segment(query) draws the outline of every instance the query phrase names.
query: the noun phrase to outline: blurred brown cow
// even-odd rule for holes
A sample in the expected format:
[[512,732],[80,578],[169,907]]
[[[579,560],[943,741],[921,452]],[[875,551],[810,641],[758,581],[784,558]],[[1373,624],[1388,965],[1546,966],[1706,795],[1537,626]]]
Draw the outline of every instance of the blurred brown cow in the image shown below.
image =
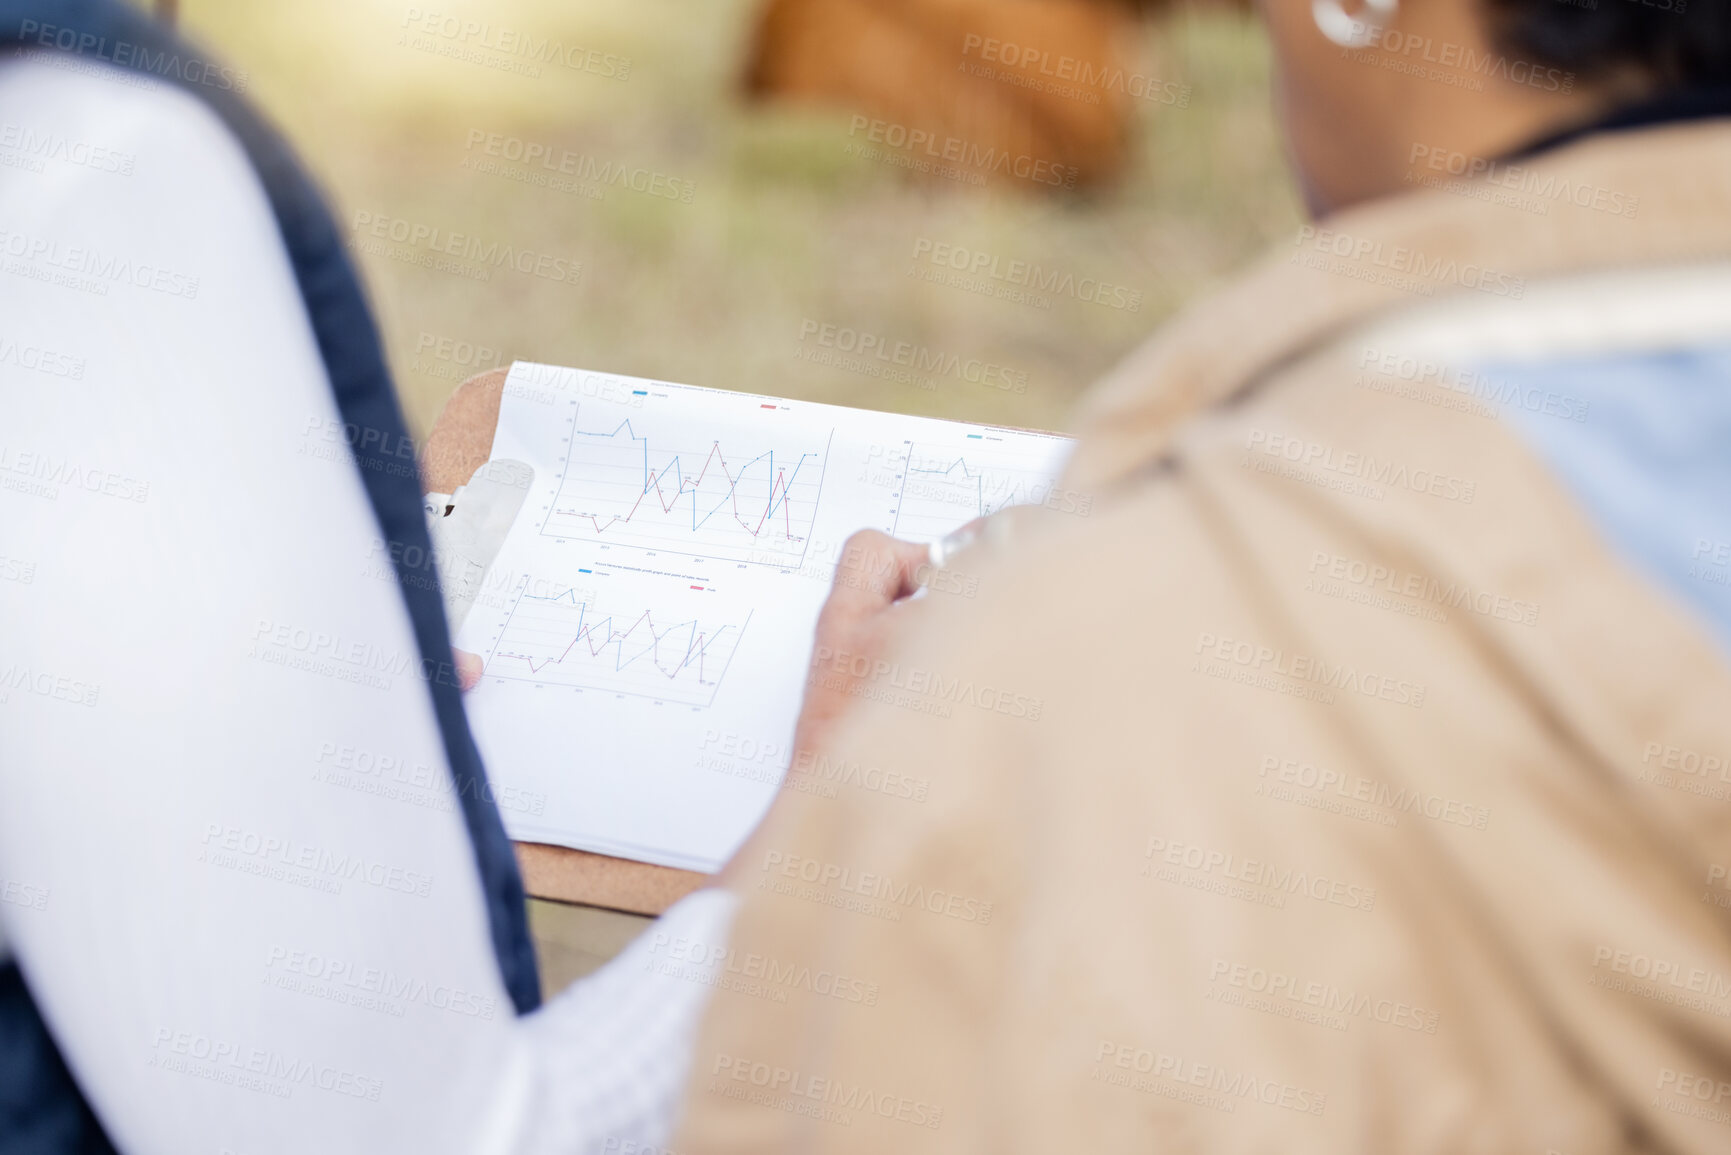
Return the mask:
[[1132,111],[1137,100],[1179,104],[1179,86],[1140,75],[1129,51],[1137,31],[1138,7],[1124,0],[767,0],[745,79],[749,93],[831,103],[857,113],[850,126],[853,143],[892,164],[973,184],[991,180],[1043,191],[1100,184],[1113,178],[1124,166]]

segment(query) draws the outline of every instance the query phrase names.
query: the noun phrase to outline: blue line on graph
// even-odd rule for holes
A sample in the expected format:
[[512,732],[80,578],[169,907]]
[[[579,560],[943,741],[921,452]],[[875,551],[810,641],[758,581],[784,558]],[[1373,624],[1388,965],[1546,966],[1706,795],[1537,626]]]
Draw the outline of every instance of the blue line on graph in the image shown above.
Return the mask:
[[[691,490],[692,526],[694,531],[700,528],[733,497],[739,483],[751,467],[767,458],[770,483],[769,504],[760,525],[772,518],[780,506],[788,501],[791,489],[807,459],[818,456],[813,453],[802,454],[791,476],[780,486],[781,492],[779,500],[776,495],[774,451],[769,450],[740,467],[738,477],[730,477],[727,491],[713,508],[699,516],[695,483]],[[575,430],[576,435],[613,440],[623,429],[630,439],[640,443],[643,451],[643,480],[640,495],[646,495],[653,485],[649,459],[648,438],[636,436],[629,419],[624,419],[613,431],[605,433]],[[670,463],[679,483],[679,495],[686,493],[680,455],[676,454]],[[710,452],[712,456],[719,453],[719,442],[715,442]],[[724,476],[726,466],[723,460]]]

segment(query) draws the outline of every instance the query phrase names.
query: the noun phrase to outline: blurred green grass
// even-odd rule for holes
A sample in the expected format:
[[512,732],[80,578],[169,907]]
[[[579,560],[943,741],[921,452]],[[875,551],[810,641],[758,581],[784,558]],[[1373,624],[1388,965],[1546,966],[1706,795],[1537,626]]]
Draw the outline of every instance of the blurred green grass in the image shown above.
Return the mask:
[[[249,74],[249,91],[288,132],[350,223],[358,212],[398,218],[583,262],[582,280],[571,286],[503,269],[482,283],[366,252],[359,259],[380,318],[411,427],[423,437],[452,389],[473,367],[427,355],[428,339],[472,342],[502,355],[738,390],[1030,427],[1061,428],[1077,394],[1174,311],[1228,277],[1300,218],[1270,113],[1266,43],[1250,18],[1218,10],[1181,11],[1149,26],[1137,47],[1151,73],[1190,85],[1189,108],[1149,105],[1140,113],[1134,161],[1123,182],[1105,192],[1053,200],[1009,190],[938,187],[846,154],[848,113],[745,104],[737,83],[756,0],[516,0],[412,5],[370,0],[183,0],[182,25]],[[917,238],[969,247],[1125,286],[1145,295],[1135,313],[1059,297],[1045,310],[908,278]],[[609,187],[603,200],[530,186],[463,167],[471,132],[499,132],[658,171],[695,185],[689,204]],[[936,390],[885,382],[796,357],[804,321],[842,325],[1027,373],[1025,394],[943,378]],[[404,42],[410,11],[435,12],[630,58],[626,81],[548,64],[534,77],[433,54]]]

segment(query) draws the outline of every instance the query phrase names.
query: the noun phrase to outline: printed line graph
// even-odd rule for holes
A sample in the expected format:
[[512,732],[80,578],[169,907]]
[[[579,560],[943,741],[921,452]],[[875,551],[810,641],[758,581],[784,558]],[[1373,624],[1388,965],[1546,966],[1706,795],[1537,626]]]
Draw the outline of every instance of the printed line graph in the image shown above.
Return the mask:
[[644,607],[608,608],[593,596],[569,589],[547,597],[521,593],[506,620],[486,664],[486,676],[637,695],[702,707],[710,706],[752,615],[737,623],[717,623],[702,615]]
[[986,445],[957,449],[922,448],[914,443],[909,450],[891,534],[913,541],[936,540],[969,521],[1012,505],[1044,503],[1056,482],[1050,461]]
[[821,448],[793,449],[761,445],[743,447],[693,437],[683,446],[671,447],[674,439],[640,432],[629,417],[601,430],[577,429],[574,421],[559,482],[541,533],[740,562],[796,569],[803,561],[817,510],[833,429]]

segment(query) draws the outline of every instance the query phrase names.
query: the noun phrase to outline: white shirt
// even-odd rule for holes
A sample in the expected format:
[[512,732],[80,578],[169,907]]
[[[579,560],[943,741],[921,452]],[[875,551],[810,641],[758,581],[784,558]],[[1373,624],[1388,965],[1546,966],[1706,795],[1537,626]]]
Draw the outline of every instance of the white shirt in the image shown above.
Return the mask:
[[[117,1145],[128,1153],[617,1151],[665,1140],[707,985],[693,967],[662,975],[648,938],[529,1018],[515,1018],[492,951],[482,894],[409,625],[264,193],[241,149],[209,109],[180,91],[53,56],[21,56],[0,67],[0,663],[0,949],[11,949],[76,1078]],[[668,914],[663,937],[724,941],[731,899],[707,890]]]

